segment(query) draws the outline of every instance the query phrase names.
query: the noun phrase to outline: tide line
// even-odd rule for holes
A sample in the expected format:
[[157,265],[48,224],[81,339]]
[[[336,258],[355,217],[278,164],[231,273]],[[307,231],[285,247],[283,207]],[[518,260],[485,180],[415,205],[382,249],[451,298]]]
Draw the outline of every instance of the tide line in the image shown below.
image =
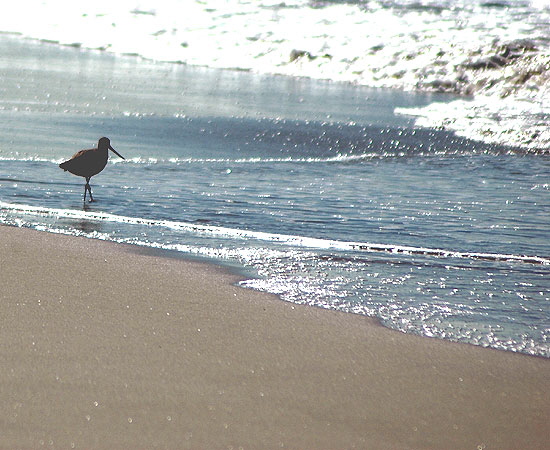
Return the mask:
[[238,229],[166,220],[160,220],[126,216],[107,213],[42,207],[38,206],[8,203],[0,201],[0,210],[11,211],[26,215],[52,216],[57,218],[84,219],[101,222],[106,222],[164,228],[184,232],[237,239],[250,239],[283,244],[283,245],[321,250],[331,250],[369,252],[382,252],[392,254],[434,256],[432,257],[471,259],[491,261],[504,261],[546,265],[550,265],[550,257],[482,252],[464,252],[455,250],[372,243],[341,241],[303,236],[299,236]]

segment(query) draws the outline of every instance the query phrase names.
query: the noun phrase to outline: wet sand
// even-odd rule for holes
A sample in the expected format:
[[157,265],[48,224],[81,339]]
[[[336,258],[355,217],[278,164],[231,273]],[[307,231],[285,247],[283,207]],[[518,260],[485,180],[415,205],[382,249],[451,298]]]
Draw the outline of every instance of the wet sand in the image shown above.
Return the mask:
[[0,314],[0,355],[3,361],[0,373],[0,448],[269,448],[330,449],[344,448],[409,449],[489,449],[548,448],[548,424],[550,420],[550,360],[413,336],[388,330],[365,317],[294,305],[271,296],[233,286],[239,278],[217,267],[165,256],[135,247],[8,227],[0,227]]

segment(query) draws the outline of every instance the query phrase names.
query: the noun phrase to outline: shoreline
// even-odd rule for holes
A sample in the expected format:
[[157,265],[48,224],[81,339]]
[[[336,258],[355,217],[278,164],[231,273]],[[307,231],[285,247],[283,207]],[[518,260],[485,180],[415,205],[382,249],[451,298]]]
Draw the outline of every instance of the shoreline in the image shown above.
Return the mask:
[[[401,334],[418,337],[425,339],[434,339],[453,344],[470,346],[510,354],[514,354],[537,358],[550,362],[550,358],[543,355],[488,346],[480,345],[469,342],[448,339],[437,336],[428,336],[420,333],[410,332],[405,332],[384,324],[381,318],[373,315],[363,314],[350,311],[327,308],[316,305],[299,304],[282,298],[279,294],[240,284],[243,280],[260,279],[255,271],[232,260],[225,260],[203,255],[183,252],[173,249],[148,246],[137,243],[127,243],[98,239],[98,241],[111,245],[122,248],[127,252],[142,256],[155,257],[163,259],[173,259],[184,263],[188,262],[192,264],[203,265],[212,269],[220,271],[221,275],[228,276],[231,280],[231,286],[275,298],[277,300],[294,306],[320,309],[326,311],[347,315],[351,314],[360,316],[371,322],[371,326],[378,326],[384,329]],[[14,228],[28,230],[32,232],[45,233],[55,236],[65,236],[81,239],[97,240],[95,238],[86,236],[76,236],[70,233],[59,233],[27,227],[22,227],[0,223],[0,230],[4,228]],[[537,261],[535,262],[528,261],[527,264],[546,264]],[[525,255],[526,258],[534,258]]]
[[386,328],[369,317],[286,303],[275,296],[235,286],[240,277],[224,268],[182,258],[172,258],[150,249],[137,250],[121,244],[12,227],[0,226],[1,304],[4,321],[0,343],[5,368],[1,373],[0,398],[2,402],[0,448],[35,448],[41,445],[64,448],[226,448],[230,446],[249,448],[477,448],[544,448],[547,444],[546,425],[550,416],[548,386],[550,363],[547,359],[406,334]]

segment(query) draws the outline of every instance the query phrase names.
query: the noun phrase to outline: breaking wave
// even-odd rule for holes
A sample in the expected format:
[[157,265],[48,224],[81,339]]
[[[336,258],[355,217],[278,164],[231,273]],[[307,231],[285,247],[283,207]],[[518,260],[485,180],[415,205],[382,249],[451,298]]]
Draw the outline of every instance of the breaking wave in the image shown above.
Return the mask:
[[546,2],[501,0],[497,2],[436,0],[419,2],[415,0],[341,1],[319,1],[297,0],[282,2],[265,0],[257,2],[218,2],[211,0],[183,4],[175,0],[140,2],[139,8],[130,0],[114,3],[105,1],[78,3],[62,0],[51,0],[38,4],[29,0],[21,0],[10,7],[0,19],[0,30],[49,42],[185,64],[350,82],[368,86],[420,91],[448,92],[465,97],[449,105],[436,103],[425,108],[399,111],[417,117],[420,125],[449,129],[467,137],[489,142],[535,149],[548,149],[550,145],[550,130],[547,125],[550,112],[550,49],[550,8]]

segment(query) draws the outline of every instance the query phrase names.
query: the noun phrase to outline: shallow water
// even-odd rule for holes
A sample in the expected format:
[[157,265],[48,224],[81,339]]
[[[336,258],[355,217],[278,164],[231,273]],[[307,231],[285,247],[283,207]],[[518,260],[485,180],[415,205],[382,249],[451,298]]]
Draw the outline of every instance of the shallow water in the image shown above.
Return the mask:
[[[549,357],[550,196],[550,161],[547,155],[471,141],[444,131],[417,127],[409,118],[392,114],[395,107],[422,107],[434,101],[434,95],[411,95],[342,84],[167,65],[5,38],[0,41],[4,52],[0,64],[4,84],[0,115],[0,223],[163,248],[237,265],[252,277],[241,284],[279,294],[285,300],[376,316],[389,326],[408,332]],[[120,161],[114,155],[104,172],[91,180],[96,203],[82,205],[83,181],[58,169],[57,164],[79,149],[94,145],[100,135],[110,136],[113,145],[127,160]]]

